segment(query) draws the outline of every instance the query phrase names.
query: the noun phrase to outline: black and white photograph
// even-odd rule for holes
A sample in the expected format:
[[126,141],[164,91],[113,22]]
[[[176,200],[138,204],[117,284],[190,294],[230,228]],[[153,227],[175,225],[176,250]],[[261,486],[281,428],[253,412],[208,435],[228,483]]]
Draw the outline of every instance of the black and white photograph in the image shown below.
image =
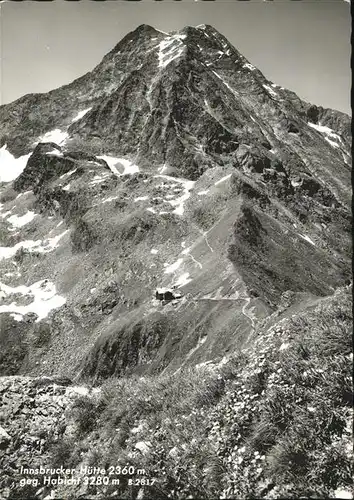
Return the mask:
[[353,499],[353,426],[351,106],[351,4],[345,0],[268,0],[0,1],[0,500],[78,500]]

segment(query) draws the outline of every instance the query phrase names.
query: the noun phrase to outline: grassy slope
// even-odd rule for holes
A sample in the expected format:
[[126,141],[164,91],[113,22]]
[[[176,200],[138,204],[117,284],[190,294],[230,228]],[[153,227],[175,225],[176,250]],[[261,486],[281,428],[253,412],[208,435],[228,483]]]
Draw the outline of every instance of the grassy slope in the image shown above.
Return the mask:
[[[325,498],[350,489],[352,473],[351,441],[352,437],[352,396],[351,373],[352,360],[351,315],[351,289],[337,290],[333,296],[319,300],[317,304],[298,312],[290,311],[277,319],[266,320],[256,330],[248,348],[225,363],[181,370],[175,375],[113,379],[105,384],[96,399],[83,397],[77,400],[71,414],[77,430],[53,450],[53,460],[59,465],[63,460],[77,466],[81,463],[104,466],[129,464],[147,470],[147,477],[156,477],[156,483],[151,486],[127,487],[123,480],[120,487],[91,486],[86,491],[80,490],[86,497],[105,498],[118,494],[120,498],[136,498],[138,494],[150,498],[279,498],[308,497]],[[145,442],[141,452],[134,445]],[[72,499],[79,493],[73,490]]]

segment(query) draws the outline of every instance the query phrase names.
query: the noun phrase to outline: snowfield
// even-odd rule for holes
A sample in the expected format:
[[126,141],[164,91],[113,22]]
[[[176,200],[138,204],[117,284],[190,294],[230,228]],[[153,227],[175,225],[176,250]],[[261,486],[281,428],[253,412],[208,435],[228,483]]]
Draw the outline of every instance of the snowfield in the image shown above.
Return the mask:
[[35,218],[36,214],[32,211],[28,211],[27,213],[21,216],[15,215],[10,216],[7,220],[15,227],[19,228],[22,227],[30,222]]
[[7,150],[7,145],[5,144],[0,150],[0,182],[10,182],[16,179],[23,171],[31,154],[24,155],[20,157],[16,158]]
[[[139,167],[129,160],[125,158],[118,158],[106,155],[96,157],[105,161],[113,173],[118,176],[132,174],[136,173],[140,171]],[[121,174],[118,169],[118,165],[123,166],[124,170]]]
[[9,258],[13,257],[20,248],[22,248],[31,252],[46,253],[53,251],[54,249],[58,247],[59,242],[63,236],[70,231],[66,230],[58,235],[48,239],[44,240],[28,240],[22,241],[11,247],[0,247],[0,260]]
[[29,296],[33,298],[32,302],[27,305],[18,305],[16,301],[11,302],[9,305],[0,305],[0,313],[8,312],[13,314],[14,319],[21,320],[23,315],[30,313],[35,313],[38,317],[36,321],[37,322],[45,318],[52,310],[60,307],[65,304],[66,300],[65,298],[57,294],[55,285],[50,280],[41,280],[28,287],[24,285],[16,287],[10,287],[1,283],[0,284],[0,298],[4,298],[16,294],[16,295]]
[[164,68],[171,62],[175,59],[181,56],[185,48],[185,47],[182,41],[186,36],[184,35],[172,35],[174,36],[169,36],[164,40],[160,42],[159,47],[159,51],[158,55],[159,61],[159,68]]
[[74,123],[78,121],[86,115],[92,108],[91,106],[90,108],[88,108],[79,112],[78,113],[74,118],[73,117],[72,123]]
[[330,128],[329,127],[318,124],[314,124],[308,121],[308,125],[312,128],[323,134],[325,139],[332,147],[336,148],[340,148],[342,141],[341,137],[337,134]]
[[39,143],[50,142],[54,142],[54,143],[59,145],[63,145],[69,137],[69,134],[65,131],[59,129],[55,129],[50,131],[49,131],[42,136],[39,137],[38,142],[35,143],[35,145]]

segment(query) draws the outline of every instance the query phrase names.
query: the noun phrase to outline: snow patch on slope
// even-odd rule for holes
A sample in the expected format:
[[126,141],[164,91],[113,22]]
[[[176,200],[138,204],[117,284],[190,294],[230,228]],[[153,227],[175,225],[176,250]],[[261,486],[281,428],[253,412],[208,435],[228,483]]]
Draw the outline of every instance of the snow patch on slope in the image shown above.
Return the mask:
[[189,277],[191,275],[187,272],[181,275],[175,283],[175,286],[178,287],[182,287],[186,285],[187,284],[193,280]]
[[7,220],[15,227],[19,227],[18,228],[22,227],[32,221],[36,215],[34,211],[28,211],[27,213],[21,216],[15,215],[10,216]]
[[269,86],[265,84],[261,85],[269,92],[269,94],[273,96],[274,97],[278,97],[278,94]]
[[[129,160],[125,158],[118,158],[106,155],[96,157],[105,161],[113,173],[118,176],[133,174],[139,172],[139,167]],[[123,173],[120,173],[117,167],[119,165],[124,167]]]
[[183,215],[184,211],[184,204],[190,196],[190,192],[193,188],[196,182],[180,178],[173,177],[161,174],[155,175],[155,177],[160,177],[165,179],[171,182],[176,183],[176,182],[182,185],[184,189],[183,194],[179,197],[173,200],[165,200],[176,208],[172,211],[178,215]]
[[308,121],[308,125],[312,128],[316,130],[325,136],[325,139],[332,147],[339,148],[342,141],[341,137],[337,134],[330,128],[319,124],[315,124]]
[[353,494],[349,489],[341,488],[337,488],[334,492],[334,498],[342,500],[347,499],[351,499],[353,498]]
[[74,169],[60,176],[60,179],[63,179],[74,174],[77,170],[77,168]]
[[102,199],[102,204],[108,203],[112,201],[116,200],[120,197],[118,196],[111,196],[113,197],[109,197],[103,200]]
[[95,185],[99,184],[109,177],[109,173],[106,173],[102,175],[96,175],[93,179],[89,184],[91,185]]
[[169,36],[165,39],[160,42],[159,47],[158,60],[159,58],[159,68],[164,68],[171,62],[175,59],[181,56],[184,50],[184,45],[182,41],[187,35],[181,35],[177,34],[175,35]]
[[135,197],[134,202],[135,202],[148,200],[149,198],[149,196],[140,196],[136,198]]
[[89,112],[92,108],[91,106],[90,108],[88,108],[79,112],[78,113],[77,115],[73,118],[72,123],[74,123],[78,121]]
[[235,95],[237,95],[237,91],[232,88],[217,72],[213,71],[212,71],[218,79],[220,79],[227,88]]
[[27,196],[27,195],[32,193],[32,191],[30,190],[25,192],[24,192],[17,195],[15,199],[17,199],[23,196]]
[[18,243],[12,247],[0,247],[0,260],[9,258],[13,257],[20,248],[22,248],[31,252],[46,253],[50,252],[57,248],[60,240],[69,231],[67,230],[62,233],[58,235],[48,239],[44,240],[28,240],[22,241]]
[[219,184],[224,182],[231,177],[232,174],[229,174],[216,181],[214,185],[219,185]]
[[167,265],[164,272],[166,273],[164,274],[169,274],[173,273],[179,268],[183,261],[183,258],[179,258],[176,262],[170,265]]
[[107,164],[112,172],[118,176],[120,176],[121,175],[116,166],[120,159],[109,156],[105,155],[102,156],[98,156],[97,158],[104,160]]
[[51,281],[45,280],[41,280],[28,287],[24,285],[16,287],[10,287],[4,284],[0,283],[0,298],[4,298],[15,294],[19,294],[25,296],[29,296],[33,298],[32,302],[27,305],[18,305],[15,301],[8,305],[0,305],[0,313],[5,312],[13,313],[16,320],[22,319],[22,316],[29,313],[35,313],[38,317],[37,322],[46,317],[52,310],[60,307],[65,304],[66,300],[65,298],[57,294],[56,287]]
[[38,140],[35,144],[46,142],[53,142],[59,145],[63,145],[65,143],[69,136],[69,134],[65,131],[58,129],[54,129],[50,131],[49,131],[42,136],[40,136]]
[[300,234],[301,233],[298,233],[299,235],[300,236],[314,246],[316,246],[316,245],[309,236]]
[[62,152],[58,150],[55,149],[51,151],[46,153],[45,154],[49,156],[63,157],[64,156]]
[[7,150],[7,145],[5,144],[0,150],[0,182],[10,182],[16,179],[23,171],[31,154],[24,155],[20,157],[16,158]]
[[253,65],[249,63],[246,63],[242,66],[249,69],[252,71],[256,70],[256,69]]

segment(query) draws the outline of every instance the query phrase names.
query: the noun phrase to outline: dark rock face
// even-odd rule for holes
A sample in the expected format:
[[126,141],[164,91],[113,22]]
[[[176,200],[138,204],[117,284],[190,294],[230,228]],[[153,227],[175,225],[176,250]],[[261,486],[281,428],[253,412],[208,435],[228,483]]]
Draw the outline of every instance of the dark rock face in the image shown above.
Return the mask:
[[122,325],[119,329],[119,333],[106,341],[100,338],[86,361],[82,375],[89,376],[97,380],[118,374],[122,375],[136,372],[140,372],[149,367],[151,361],[158,351],[167,335],[174,327],[165,316],[159,313],[150,315],[147,321],[139,321]]
[[18,191],[40,188],[44,184],[55,177],[59,177],[74,168],[74,162],[68,158],[63,158],[50,154],[53,150],[56,152],[61,153],[61,149],[55,143],[45,143],[37,145],[27,163],[25,170],[16,180],[14,183],[14,188]]
[[[351,232],[350,201],[350,118],[341,113],[306,103],[292,92],[270,82],[211,26],[190,27],[168,35],[144,24],[122,39],[91,73],[47,94],[29,95],[0,108],[0,146],[5,144],[15,157],[32,153],[23,172],[15,179],[13,185],[2,187],[3,217],[0,224],[2,242],[0,266],[5,277],[0,314],[7,318],[2,324],[1,345],[7,344],[8,366],[3,374],[25,373],[71,377],[88,376],[97,379],[130,373],[155,373],[215,358],[237,349],[261,319],[283,307],[284,296],[307,293],[320,297],[331,294],[350,279]],[[56,288],[46,292],[55,305],[43,319],[37,320],[41,299],[34,297],[39,281],[45,279],[52,281]],[[160,287],[170,290],[171,295],[162,294],[154,299],[154,291]],[[174,284],[183,292],[179,301],[169,300],[175,298]],[[59,296],[65,298],[65,305],[56,305]]]
[[2,347],[0,357],[1,375],[12,375],[18,373],[23,365],[28,354],[28,344],[26,336],[26,330],[28,329],[28,325],[24,325],[17,322],[8,315],[3,314],[1,320],[0,341]]
[[43,189],[45,185],[76,168],[80,166],[80,162],[95,163],[98,167],[102,167],[110,171],[106,163],[102,160],[98,159],[94,156],[81,151],[76,151],[68,153],[63,153],[62,148],[54,143],[50,142],[48,143],[41,143],[36,146],[28,161],[25,169],[14,182],[13,186],[15,190],[20,191],[32,189],[36,192],[40,193]]
[[330,295],[333,290],[343,284],[343,280],[347,273],[347,266],[321,251],[316,245],[306,240],[294,230],[287,229],[280,223],[265,213],[246,205],[242,209],[241,216],[234,226],[234,240],[230,245],[228,251],[229,258],[237,267],[250,287],[254,288],[262,298],[271,304],[278,303],[283,290],[291,290],[295,292],[309,292],[319,296]]

